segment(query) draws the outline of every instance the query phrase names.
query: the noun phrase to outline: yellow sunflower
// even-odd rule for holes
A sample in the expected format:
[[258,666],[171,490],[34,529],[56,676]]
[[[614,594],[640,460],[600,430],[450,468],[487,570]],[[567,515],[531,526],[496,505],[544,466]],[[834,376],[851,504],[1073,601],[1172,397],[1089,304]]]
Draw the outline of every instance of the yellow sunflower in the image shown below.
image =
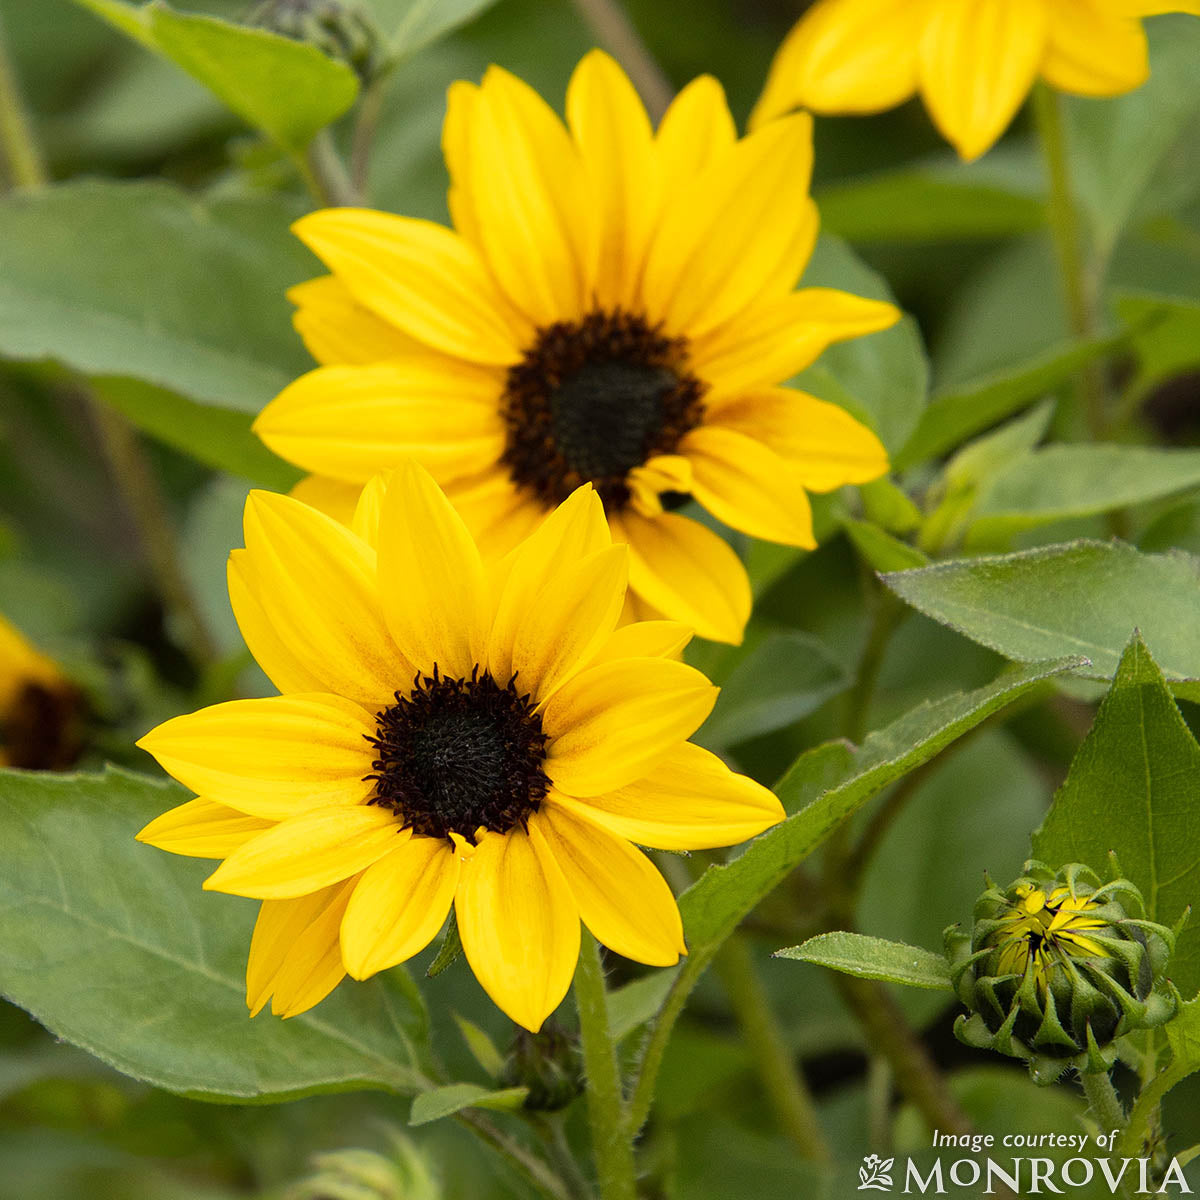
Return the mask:
[[224,859],[204,887],[263,900],[247,963],[247,1002],[254,1014],[273,996],[273,1011],[292,1016],[321,1001],[347,973],[360,980],[413,956],[439,932],[453,903],[465,956],[484,989],[511,1018],[535,1031],[563,997],[573,976],[582,922],[613,951],[648,964],[673,964],[685,946],[672,892],[648,858],[630,843],[682,850],[736,843],[776,823],[784,814],[773,794],[686,740],[710,712],[717,691],[702,674],[675,659],[691,630],[665,620],[617,626],[626,591],[627,549],[613,544],[596,490],[581,487],[509,555],[486,564],[463,521],[425,470],[409,463],[365,489],[350,528],[292,498],[252,492],[245,513],[245,546],[229,558],[229,596],[248,646],[282,695],[224,703],[168,721],[138,743],[199,796],[153,821],[138,838],[175,853]]
[[34,647],[19,630],[0,615],[0,766],[33,769],[65,769],[75,762],[81,750],[80,718],[83,697],[53,661]]
[[872,113],[891,108],[919,93],[937,127],[964,159],[973,160],[986,152],[1004,132],[1039,76],[1057,90],[1092,97],[1112,96],[1138,88],[1149,75],[1147,41],[1139,18],[1167,12],[1200,13],[1200,0],[819,0],[794,27],[777,52],[762,95],[750,120],[753,129],[799,106],[821,113]]
[[682,619],[708,638],[739,642],[751,603],[746,573],[728,544],[704,525],[667,509],[688,493],[720,520],[751,535],[806,548],[814,545],[808,493],[871,480],[887,471],[887,454],[873,433],[834,405],[777,385],[814,361],[829,343],[886,328],[900,316],[894,306],[825,288],[795,289],[816,238],[818,217],[807,191],[812,160],[811,119],[798,114],[739,140],[719,83],[703,76],[680,93],[655,132],[628,79],[608,56],[594,51],[581,61],[568,87],[565,125],[525,83],[493,66],[479,87],[462,81],[451,87],[443,136],[453,227],[373,211],[337,208],[305,216],[294,230],[333,273],[293,289],[297,327],[321,367],[298,380],[267,406],[254,427],[268,446],[321,479],[301,494],[332,511],[353,504],[354,489],[407,455],[418,458],[444,487],[488,557],[506,552],[581,484],[591,482],[603,501],[616,539],[630,544],[630,584],[638,615]]

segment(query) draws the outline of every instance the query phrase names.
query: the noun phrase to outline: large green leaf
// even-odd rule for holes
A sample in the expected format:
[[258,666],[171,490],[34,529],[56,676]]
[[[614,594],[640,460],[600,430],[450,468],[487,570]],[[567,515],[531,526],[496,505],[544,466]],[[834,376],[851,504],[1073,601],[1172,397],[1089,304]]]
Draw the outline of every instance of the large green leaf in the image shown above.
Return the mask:
[[882,980],[913,987],[934,990],[950,990],[949,966],[945,955],[905,944],[845,931],[836,931],[815,936],[800,945],[777,951],[775,956],[821,965],[837,971],[863,978]]
[[1065,519],[1087,516],[1141,504],[1200,486],[1200,451],[1163,449],[1115,444],[1055,444],[1030,452],[1005,465],[991,480],[980,495],[972,513],[966,544],[972,547],[1002,547],[1016,532]]
[[166,1089],[216,1100],[278,1100],[316,1092],[364,1087],[406,1090],[422,1086],[423,1045],[428,1034],[423,1008],[410,980],[400,969],[362,984],[346,981],[319,1007],[285,1022],[266,1013],[251,1021],[245,1005],[245,964],[256,903],[201,891],[201,882],[212,866],[135,843],[133,834],[152,817],[188,797],[174,785],[114,769],[103,775],[56,776],[0,771],[0,911],[0,993],[27,1010],[57,1036],[82,1047],[119,1070]]
[[[1122,657],[1115,679],[1042,827],[1033,835],[1033,855],[1055,868],[1069,862],[1084,862],[1103,875],[1110,851],[1116,855],[1122,874],[1141,889],[1150,918],[1171,926],[1189,906],[1200,907],[1200,747],[1182,719],[1160,671],[1141,638],[1135,635]],[[1200,924],[1192,923],[1180,935],[1169,975],[1187,996],[1200,989]]]
[[[885,583],[905,601],[927,615],[1011,659],[1031,662],[1068,654],[1082,655],[1090,662],[1079,672],[1090,678],[1112,679],[1133,628],[1138,627],[1169,680],[1200,681],[1200,562],[1187,554],[1150,555],[1118,542],[1077,541],[1008,555],[961,559],[884,576]],[[1182,681],[1173,687],[1177,695],[1191,695],[1196,688]]]
[[903,469],[946,453],[974,434],[1055,390],[1071,379],[1081,367],[1120,348],[1126,342],[1126,334],[1085,340],[1065,342],[1020,363],[993,371],[972,381],[936,390],[917,427],[895,458],[894,467]]
[[[846,408],[870,424],[890,451],[898,450],[912,435],[928,397],[928,362],[915,321],[907,317],[893,328],[829,347],[814,365],[797,377],[796,385],[813,394]],[[895,302],[885,282],[836,238],[822,236],[800,283],[804,287],[834,287],[867,297]]]
[[828,759],[810,751],[783,777],[776,790],[792,816],[751,843],[744,853],[726,865],[711,867],[680,900],[690,952],[688,966],[716,948],[743,917],[840,824],[872,796],[935,755],[984,720],[1050,678],[1079,665],[1077,658],[1008,670],[992,684],[968,693],[958,693],[918,708],[870,735],[850,758],[845,777],[828,786]]
[[256,414],[289,381],[312,365],[291,326],[285,288],[317,273],[316,262],[287,230],[296,209],[274,198],[202,202],[167,184],[82,181],[0,199],[0,353],[19,359],[53,359],[86,373],[134,377],[204,403]]
[[824,229],[855,243],[956,240],[1012,236],[1037,231],[1045,225],[1044,205],[1037,197],[989,182],[958,166],[907,167],[827,187],[816,194]]
[[260,29],[239,25],[207,15],[178,13],[159,0],[142,7],[119,0],[75,0],[145,46],[165,56],[210,89],[235,113],[293,153],[302,151],[318,131],[349,110],[359,92],[355,71],[309,44]]

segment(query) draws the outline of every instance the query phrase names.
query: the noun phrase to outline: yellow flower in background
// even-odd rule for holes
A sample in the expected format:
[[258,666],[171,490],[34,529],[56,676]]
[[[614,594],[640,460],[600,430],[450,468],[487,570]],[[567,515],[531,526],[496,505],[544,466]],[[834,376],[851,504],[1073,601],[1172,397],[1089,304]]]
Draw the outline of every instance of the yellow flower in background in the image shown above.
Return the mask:
[[631,844],[684,850],[739,843],[784,816],[775,796],[687,740],[709,713],[717,691],[702,674],[675,659],[691,631],[670,621],[617,625],[626,591],[627,548],[613,544],[597,492],[581,487],[507,557],[486,564],[462,519],[423,469],[409,463],[365,489],[350,528],[292,498],[253,492],[245,510],[245,548],[230,555],[230,599],[248,646],[282,696],[225,703],[168,721],[138,743],[199,797],[154,820],[138,838],[175,853],[224,859],[204,887],[263,900],[247,963],[247,1003],[255,1014],[273,995],[273,1011],[290,1016],[316,1005],[347,973],[360,980],[413,956],[437,935],[453,903],[465,956],[488,995],[515,1020],[534,1031],[563,998],[573,976],[582,922],[613,951],[647,964],[671,965],[685,948],[672,892],[648,858]]
[[443,134],[454,228],[378,212],[338,208],[305,216],[294,229],[333,273],[293,289],[297,327],[322,367],[297,380],[264,410],[254,428],[271,449],[320,478],[298,494],[328,509],[349,508],[357,490],[377,472],[413,455],[434,474],[490,558],[508,551],[583,483],[592,482],[604,503],[615,539],[630,544],[630,588],[638,602],[630,615],[677,618],[711,639],[739,642],[752,600],[744,568],[725,541],[702,524],[664,509],[663,494],[690,494],[722,522],[752,535],[805,548],[814,545],[808,493],[871,480],[887,471],[886,453],[874,434],[840,408],[778,385],[814,361],[830,343],[886,328],[900,317],[894,306],[825,288],[794,290],[816,239],[818,216],[807,190],[812,158],[810,117],[794,115],[739,141],[719,83],[704,76],[682,91],[655,132],[628,79],[609,57],[593,51],[577,67],[568,89],[566,126],[526,84],[493,66],[480,85],[453,85]]
[[51,659],[34,648],[18,629],[0,615],[0,766],[33,769],[64,769],[74,764],[82,748],[79,724],[82,702],[80,692]]
[[1200,13],[1200,0],[857,0],[819,0],[794,27],[776,54],[762,95],[750,120],[754,129],[799,107],[826,114],[880,112],[920,94],[936,126],[966,160],[985,154],[1008,126],[1038,77],[1060,91],[1091,97],[1113,96],[1138,88],[1149,75],[1147,40],[1139,18],[1167,12]]

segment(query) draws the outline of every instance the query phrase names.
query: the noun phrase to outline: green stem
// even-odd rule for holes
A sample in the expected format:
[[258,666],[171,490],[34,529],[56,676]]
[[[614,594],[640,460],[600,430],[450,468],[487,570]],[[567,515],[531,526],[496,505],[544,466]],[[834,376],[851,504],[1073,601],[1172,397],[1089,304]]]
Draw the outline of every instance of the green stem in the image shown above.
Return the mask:
[[8,50],[2,22],[0,22],[0,143],[3,147],[8,173],[12,183],[19,187],[36,188],[48,182],[48,176],[23,100],[19,83]]
[[711,955],[698,955],[694,953],[687,958],[675,979],[660,1010],[651,1025],[639,1059],[637,1080],[629,1106],[629,1133],[636,1138],[646,1121],[653,1101],[658,1075],[668,1042],[693,988],[711,960]]
[[1128,1122],[1128,1117],[1112,1083],[1109,1071],[1082,1074],[1080,1078],[1091,1112],[1101,1127],[1101,1131],[1106,1133],[1116,1130],[1124,1130]]
[[539,1158],[522,1145],[506,1135],[487,1118],[469,1108],[455,1115],[459,1123],[469,1128],[494,1150],[546,1200],[578,1200],[558,1176]]
[[[1140,1156],[1149,1140],[1151,1130],[1157,1122],[1163,1096],[1190,1073],[1187,1069],[1181,1069],[1177,1064],[1173,1063],[1155,1076],[1140,1091],[1126,1123],[1122,1121],[1124,1132],[1118,1144],[1118,1154],[1132,1158]],[[1084,1076],[1084,1085],[1086,1093],[1088,1076]]]
[[385,70],[371,81],[362,97],[355,121],[351,144],[349,176],[351,185],[356,195],[361,198],[368,194],[370,156],[388,88],[392,78],[391,72]]
[[575,6],[592,34],[620,63],[643,100],[652,119],[657,122],[669,107],[674,93],[673,88],[618,0],[574,0]]
[[586,1095],[594,1156],[603,1200],[636,1200],[636,1180],[631,1140],[625,1119],[624,1100],[614,1044],[609,1025],[607,997],[598,945],[585,930],[574,982],[574,993],[580,1021],[584,1065],[587,1083]]
[[320,130],[310,144],[306,155],[298,156],[295,161],[307,188],[318,205],[323,207],[356,206],[360,201],[360,197],[335,147],[329,129]]
[[579,1200],[595,1200],[595,1194],[591,1184],[581,1170],[565,1133],[563,1113],[539,1114],[535,1123],[541,1135],[551,1162],[557,1169],[571,1195]]
[[[1097,325],[1094,292],[1087,275],[1082,249],[1082,233],[1072,187],[1060,95],[1044,84],[1038,84],[1033,92],[1034,111],[1049,182],[1048,216],[1058,261],[1062,288],[1070,331],[1078,339],[1095,337]],[[1093,438],[1102,439],[1106,428],[1106,418],[1103,375],[1093,362],[1083,369],[1078,376],[1077,399]]]
[[769,998],[744,939],[736,934],[726,941],[714,960],[714,967],[721,980],[766,1090],[780,1128],[796,1145],[802,1157],[822,1163],[832,1163],[832,1154],[821,1127],[813,1099],[794,1061],[794,1056],[775,1017]]

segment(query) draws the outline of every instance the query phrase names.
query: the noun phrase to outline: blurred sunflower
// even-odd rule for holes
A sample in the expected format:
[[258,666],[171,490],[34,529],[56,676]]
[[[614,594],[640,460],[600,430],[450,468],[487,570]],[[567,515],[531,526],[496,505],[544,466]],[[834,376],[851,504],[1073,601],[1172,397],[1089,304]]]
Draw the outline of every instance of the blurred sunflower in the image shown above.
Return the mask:
[[82,694],[51,659],[37,650],[12,624],[0,615],[0,765],[30,769],[64,769],[75,764],[82,749]]
[[1139,18],[1169,12],[1200,13],[1200,0],[818,0],[793,28],[774,58],[764,91],[750,119],[754,129],[800,106],[821,113],[873,113],[894,107],[919,92],[936,126],[966,160],[983,155],[1004,132],[1039,76],[1057,90],[1092,97],[1114,96],[1137,88],[1149,77],[1147,39]]
[[443,133],[453,227],[366,210],[331,209],[301,218],[294,230],[333,272],[293,290],[297,327],[322,366],[291,385],[264,410],[254,428],[271,449],[319,477],[299,494],[332,512],[352,505],[354,492],[381,469],[413,455],[436,476],[489,557],[507,552],[583,482],[595,485],[617,540],[630,544],[631,616],[669,616],[716,640],[739,642],[751,606],[748,580],[737,556],[717,533],[666,508],[689,493],[718,519],[751,535],[806,548],[814,544],[808,495],[871,480],[887,471],[887,454],[873,433],[838,407],[777,385],[813,362],[830,343],[886,328],[900,317],[894,306],[825,288],[794,290],[814,245],[819,218],[808,192],[812,158],[811,118],[799,113],[739,140],[719,83],[703,76],[680,93],[655,132],[628,79],[608,56],[594,51],[581,61],[568,87],[566,127],[529,86],[497,67],[479,85],[453,84]]
[[252,492],[245,513],[246,548],[230,555],[230,599],[249,648],[283,695],[221,704],[168,721],[138,743],[199,796],[147,825],[138,838],[174,853],[225,859],[204,887],[264,900],[250,949],[246,1000],[254,1014],[273,996],[273,1011],[290,1016],[316,1005],[348,973],[360,980],[409,958],[436,936],[453,904],[466,959],[494,1002],[517,1022],[535,1031],[562,999],[574,974],[582,921],[600,941],[622,955],[657,966],[674,963],[684,948],[679,914],[670,889],[647,857],[630,843],[682,850],[738,843],[783,818],[775,796],[686,740],[710,712],[717,691],[702,674],[674,659],[691,631],[670,621],[617,626],[626,590],[627,549],[613,544],[596,490],[581,487],[509,555],[486,565],[465,524],[424,469],[408,463],[366,489],[350,528],[292,498]]

